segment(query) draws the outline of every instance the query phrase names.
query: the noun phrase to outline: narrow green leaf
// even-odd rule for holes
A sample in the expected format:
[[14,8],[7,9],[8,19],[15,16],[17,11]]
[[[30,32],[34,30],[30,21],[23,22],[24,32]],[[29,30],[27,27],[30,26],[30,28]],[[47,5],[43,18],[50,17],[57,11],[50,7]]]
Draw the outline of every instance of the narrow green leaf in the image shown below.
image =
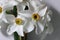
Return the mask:
[[18,13],[17,12],[17,7],[15,6],[13,6],[13,10],[6,10],[6,14],[11,14],[15,16],[16,18]]
[[21,37],[16,33],[18,32],[14,32],[14,40],[21,40]]
[[10,14],[10,10],[6,10],[6,14]]
[[13,16],[13,10],[6,10],[6,14],[12,14]]
[[17,10],[17,6],[14,6],[13,9],[13,14],[16,18],[17,17],[17,13],[18,15]]

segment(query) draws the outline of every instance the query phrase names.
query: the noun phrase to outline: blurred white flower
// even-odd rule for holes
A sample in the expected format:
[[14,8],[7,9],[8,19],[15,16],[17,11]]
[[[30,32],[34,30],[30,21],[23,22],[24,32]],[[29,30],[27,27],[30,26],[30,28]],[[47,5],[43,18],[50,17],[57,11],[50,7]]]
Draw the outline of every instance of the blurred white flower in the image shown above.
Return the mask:
[[0,20],[2,20],[7,23],[7,20],[5,18],[5,11],[9,9],[11,9],[12,5],[13,6],[18,4],[14,1],[6,0],[0,0]]
[[[6,18],[9,24],[8,28],[7,28],[7,32],[9,35],[13,34],[16,31],[18,33],[18,35],[20,35],[20,36],[24,36],[24,32],[28,31],[31,32],[33,30],[33,28],[31,28],[32,26],[35,26],[30,23],[29,25],[28,22],[29,20],[27,20],[27,18],[21,15],[20,14],[21,11],[25,11],[24,9],[25,9],[25,6],[28,5],[23,3],[20,5],[20,8],[19,8],[19,5],[17,5],[17,17],[15,17],[13,15],[9,14],[8,15],[6,14]],[[25,28],[27,24],[27,28]],[[21,9],[21,10],[18,10],[18,9]],[[31,27],[28,27],[28,26],[31,26]],[[18,28],[17,26],[19,26]],[[19,21],[19,22],[16,21]],[[21,24],[21,23],[23,23]],[[19,24],[17,25],[17,24]],[[22,6],[22,7],[21,7]],[[21,8],[22,8],[22,9]],[[26,10],[27,11],[27,10]],[[20,22],[20,23],[19,23]],[[26,30],[27,29],[27,30]],[[31,29],[31,30],[30,30]],[[26,30],[26,31],[25,30]]]
[[1,25],[0,28],[1,30]]
[[14,0],[18,2],[23,2],[23,0]]
[[[45,26],[48,25],[48,23],[51,21],[51,19],[49,15],[50,12],[47,10],[47,6],[45,6],[45,4],[42,5],[42,4],[40,5],[40,3],[38,2],[37,1],[35,2],[35,1],[32,1],[31,3],[29,2],[29,3],[27,3],[27,5],[30,5],[28,6],[30,9],[27,10],[24,10],[25,7],[26,6],[26,4],[23,3],[21,4],[20,2],[21,5],[23,6],[20,6],[20,8],[17,6],[18,9],[18,16],[17,17],[14,17],[13,15],[6,15],[6,18],[9,24],[9,26],[8,25],[7,32],[10,35],[13,34],[16,31],[18,33],[18,35],[20,35],[20,36],[24,36],[24,31],[25,33],[28,33],[34,30],[35,27],[36,34],[39,34],[45,31],[44,30],[45,30]],[[46,32],[49,33],[53,30],[50,29],[50,26],[49,27],[47,26],[47,29],[49,29],[49,31]],[[32,7],[30,7],[32,5]],[[33,10],[33,8],[35,9]],[[31,11],[30,9],[32,9]],[[30,4],[33,3],[33,4]],[[34,4],[37,3],[37,4]],[[20,10],[21,9],[21,10]],[[33,11],[32,11],[33,10]],[[52,27],[51,28],[52,28]]]
[[[49,12],[47,12],[47,6],[44,7],[42,9],[38,9],[38,11],[34,10],[34,11],[29,10],[25,11],[27,10],[23,11],[19,12],[21,13],[18,13],[24,17],[28,18],[28,21],[25,27],[25,32],[27,32],[27,33],[32,31],[32,29],[33,31],[35,27],[36,34],[39,34],[43,32],[47,23],[50,21],[51,21],[51,19],[49,15],[48,16]],[[33,26],[28,26],[30,25],[35,25]],[[29,31],[26,31],[27,30]]]
[[[12,15],[8,15],[10,14],[6,15],[6,18],[9,24],[8,28],[7,29],[7,34],[10,35],[14,33],[15,32],[19,33],[18,34],[18,35],[23,36],[24,36],[24,32],[25,26],[27,22],[27,18],[26,20],[23,16],[19,15],[16,17],[15,17]],[[31,25],[30,24],[30,26],[31,26]]]
[[[5,16],[9,25],[7,29],[7,32],[10,35],[13,34],[16,31],[18,33],[18,35],[20,35],[20,36],[24,36],[25,29],[26,31],[29,31],[29,32],[32,31],[33,29],[31,28],[33,25],[30,23],[30,24],[27,24],[28,23],[28,21],[26,17],[24,17],[18,13],[25,10],[25,8],[27,6],[29,7],[29,4],[26,2],[26,3],[24,3],[22,2],[22,3],[20,3],[20,5],[19,4],[15,6],[17,7],[17,12],[18,12],[16,17],[15,17],[13,15],[10,14],[7,14]],[[31,26],[31,27],[27,27],[27,28],[25,28],[26,25]],[[15,21],[19,21],[19,22],[22,22],[22,24]],[[27,29],[30,28],[29,30],[26,30]],[[10,10],[11,8],[7,10]],[[18,28],[17,26],[19,26]],[[30,10],[30,8],[29,9]],[[19,24],[17,25],[17,24]],[[31,25],[30,25],[31,24]],[[31,29],[31,30],[30,30]],[[29,30],[30,30],[30,31]]]

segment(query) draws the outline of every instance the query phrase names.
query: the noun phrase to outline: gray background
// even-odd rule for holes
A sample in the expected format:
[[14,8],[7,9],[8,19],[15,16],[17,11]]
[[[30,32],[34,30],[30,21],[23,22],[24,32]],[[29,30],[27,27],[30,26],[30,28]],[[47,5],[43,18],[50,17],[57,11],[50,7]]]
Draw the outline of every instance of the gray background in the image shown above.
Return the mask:
[[[54,32],[50,35],[46,35],[48,36],[43,40],[60,40],[60,4],[59,6],[60,0],[44,0],[49,8],[53,11],[52,19],[52,23],[54,28]],[[0,31],[0,40],[13,40],[13,36],[9,36],[5,34],[7,33],[4,33],[5,29],[3,32],[3,29],[1,33]],[[34,32],[34,31],[28,34],[28,40],[40,40],[40,35],[36,35]],[[6,28],[6,27],[5,23],[2,29]]]

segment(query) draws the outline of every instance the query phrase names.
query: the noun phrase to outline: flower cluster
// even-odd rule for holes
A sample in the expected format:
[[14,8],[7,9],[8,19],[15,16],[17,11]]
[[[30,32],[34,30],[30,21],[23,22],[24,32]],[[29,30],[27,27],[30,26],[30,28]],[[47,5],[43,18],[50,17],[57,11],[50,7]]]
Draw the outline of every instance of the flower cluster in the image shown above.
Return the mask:
[[52,33],[53,30],[51,29],[53,29],[50,24],[51,19],[50,16],[51,12],[52,14],[51,10],[48,10],[48,6],[47,8],[46,3],[45,5],[42,1],[38,0],[0,0],[0,21],[1,19],[0,23],[3,21],[8,24],[9,24],[7,28],[7,34],[10,35],[14,33],[15,32],[17,32],[19,34],[17,35],[24,36],[24,32],[27,33],[28,33],[34,30],[36,33],[37,34],[41,34],[42,32],[46,32],[46,34],[50,33],[48,34]]

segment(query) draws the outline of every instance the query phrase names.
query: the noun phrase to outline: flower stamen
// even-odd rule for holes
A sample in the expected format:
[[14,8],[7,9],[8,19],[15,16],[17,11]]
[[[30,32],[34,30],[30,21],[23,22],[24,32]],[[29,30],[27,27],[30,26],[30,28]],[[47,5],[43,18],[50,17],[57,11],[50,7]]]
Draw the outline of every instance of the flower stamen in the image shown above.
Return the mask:
[[2,13],[2,7],[0,7],[0,13]]
[[15,21],[17,25],[21,25],[22,23],[22,19],[18,18],[16,18]]
[[32,19],[36,21],[40,20],[40,17],[38,13],[34,13],[32,16]]

